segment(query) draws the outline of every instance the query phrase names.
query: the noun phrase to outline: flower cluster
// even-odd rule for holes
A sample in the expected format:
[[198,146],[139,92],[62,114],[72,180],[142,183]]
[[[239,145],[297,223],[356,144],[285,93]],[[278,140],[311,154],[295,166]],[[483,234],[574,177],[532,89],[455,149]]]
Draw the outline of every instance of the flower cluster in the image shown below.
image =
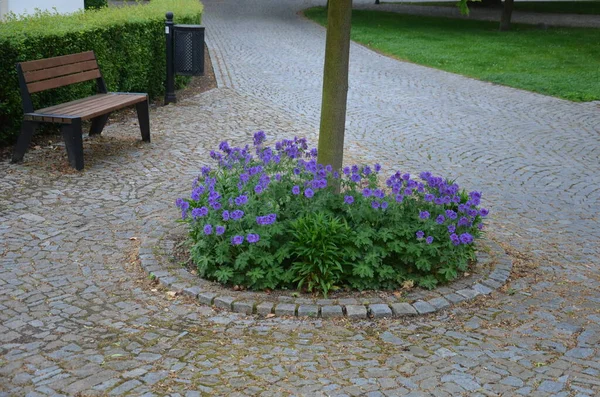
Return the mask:
[[[317,213],[324,213],[343,218],[353,232],[347,241],[353,256],[361,258],[379,258],[377,263],[390,263],[391,268],[415,255],[414,262],[425,268],[436,268],[439,249],[454,252],[461,258],[469,258],[474,250],[473,245],[483,226],[482,220],[490,211],[480,207],[482,194],[476,190],[466,194],[456,183],[427,172],[421,173],[418,178],[399,171],[380,183],[381,164],[345,166],[339,173],[330,166],[317,163],[317,149],[309,149],[306,139],[298,138],[277,141],[273,147],[265,146],[266,135],[260,130],[254,136],[253,147],[232,147],[226,142],[220,143],[218,151],[212,151],[209,156],[218,162],[218,168],[202,167],[200,175],[193,182],[191,196],[175,200],[183,221],[190,225],[190,235],[205,251],[197,251],[195,261],[204,267],[200,273],[216,279],[244,283],[244,278],[251,277],[254,286],[265,285],[257,281],[278,273],[281,280],[287,279],[285,265],[290,251],[287,247],[293,239],[292,224],[295,219]],[[390,275],[380,276],[366,269],[360,278],[373,277],[388,280]],[[376,257],[360,250],[378,245]],[[279,261],[281,271],[263,267]],[[451,278],[454,270],[445,268],[447,279]],[[363,279],[350,284],[369,286]],[[253,258],[242,256],[244,252],[251,253]],[[234,262],[234,268],[225,271]],[[363,273],[353,270],[354,275]],[[278,286],[287,285],[282,281]]]

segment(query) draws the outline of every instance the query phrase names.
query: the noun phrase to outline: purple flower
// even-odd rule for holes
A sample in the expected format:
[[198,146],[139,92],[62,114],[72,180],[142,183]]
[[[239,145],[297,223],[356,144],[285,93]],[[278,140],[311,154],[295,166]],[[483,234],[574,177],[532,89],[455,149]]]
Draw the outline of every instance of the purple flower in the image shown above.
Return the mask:
[[280,175],[282,174],[278,173],[275,175],[275,180],[279,182],[280,181],[282,176]]
[[381,204],[381,208],[384,210],[388,208],[388,203],[387,201],[383,201]]
[[231,214],[231,219],[235,220],[239,220],[240,219],[244,216],[244,212],[241,210],[234,210]]
[[202,174],[206,176],[207,175],[210,173],[211,169],[211,168],[207,166],[203,166],[201,169]]
[[431,236],[428,236],[426,239],[426,243],[429,244],[431,244],[434,240],[435,239]]
[[434,195],[432,194],[425,194],[424,199],[426,200],[424,201],[430,202],[434,200]]
[[470,224],[469,219],[465,217],[461,217],[458,222],[458,226],[466,226]]
[[312,189],[309,188],[305,190],[304,195],[308,198],[312,198],[314,195],[314,193]]
[[451,234],[455,233],[456,229],[456,226],[454,225],[449,225],[448,228],[447,227],[449,233]]
[[221,203],[218,202],[214,202],[210,204],[213,209],[215,210],[219,210],[221,207]]
[[257,146],[264,142],[266,138],[264,131],[257,131],[254,135],[254,145]]
[[263,189],[264,188],[260,185],[256,185],[254,189],[255,193],[258,194],[262,193]]
[[371,168],[368,166],[364,166],[363,171],[364,175],[370,175],[372,172]]
[[353,204],[354,200],[354,197],[349,195],[346,195],[344,198],[344,203],[347,204]]
[[396,195],[396,202],[401,203],[402,203],[403,199],[403,196],[401,194],[397,194],[399,195]]
[[371,189],[367,188],[364,188],[362,192],[363,197],[367,197],[371,196],[372,192],[371,193]]
[[450,219],[456,219],[457,217],[457,213],[455,211],[451,210],[446,210],[445,212],[447,217]]
[[347,166],[343,168],[343,172],[345,175],[349,175],[350,173],[350,167]]
[[191,213],[194,220],[195,219],[208,215],[208,208],[204,207],[200,207],[202,208],[194,208]]
[[208,224],[204,226],[203,230],[205,235],[209,235],[212,234],[213,230],[213,229],[212,225]]
[[333,169],[331,165],[326,165],[325,170],[329,173],[331,173]]
[[244,240],[244,236],[239,235],[235,235],[237,236],[232,237],[231,242],[232,245],[238,245],[242,244]]
[[409,196],[412,194],[412,190],[408,188],[406,190],[405,188],[404,195]]
[[377,163],[374,165],[374,169],[377,174],[381,169],[381,165],[378,163]]
[[175,202],[177,207],[180,208],[181,208],[184,202],[185,202],[184,199],[180,198],[177,198]]
[[276,220],[276,215],[275,213],[264,216],[260,216],[256,217],[256,220],[257,224],[262,225],[268,225],[273,224]]
[[358,174],[359,170],[359,169],[358,165],[352,165],[351,170],[353,174]]
[[258,234],[254,234],[250,233],[252,234],[248,234],[246,238],[249,243],[255,243],[259,241],[260,240],[260,236]]
[[361,178],[360,175],[357,174],[353,174],[350,179],[352,179],[350,180],[356,183],[360,182]]
[[427,211],[421,211],[419,215],[420,218],[423,219],[429,219],[430,215],[431,214]]
[[189,209],[190,205],[187,201],[183,201],[180,206],[180,209],[183,211],[187,211]]
[[477,227],[479,230],[483,230],[484,226],[482,223],[479,223],[477,226]]
[[373,191],[373,196],[374,196],[381,199],[385,197],[385,193],[380,189],[377,189]]
[[292,188],[292,192],[295,196],[296,195],[300,194],[300,187],[297,185],[296,185]]
[[460,235],[460,241],[464,244],[468,244],[472,242],[473,242],[473,236],[468,233],[464,233]]
[[247,203],[248,201],[248,196],[246,195],[239,195],[241,196],[236,197],[234,201],[237,206],[241,206]]
[[377,201],[372,201],[371,205],[373,209],[378,209],[380,207],[380,203]]
[[489,210],[484,208],[481,208],[479,212],[479,213],[482,217],[486,217],[489,213]]
[[422,231],[420,230],[416,232],[416,235],[417,239],[422,239],[424,237],[425,233]]
[[457,235],[453,233],[454,234],[451,234],[450,238],[453,244],[454,245],[456,246],[460,244],[460,240],[458,236]]
[[439,224],[443,224],[445,220],[445,217],[443,215],[439,215],[436,219],[436,222]]
[[223,226],[216,226],[216,235],[222,235],[225,231],[225,227]]
[[229,211],[225,210],[222,214],[222,218],[224,221],[228,221],[230,219],[230,215]]

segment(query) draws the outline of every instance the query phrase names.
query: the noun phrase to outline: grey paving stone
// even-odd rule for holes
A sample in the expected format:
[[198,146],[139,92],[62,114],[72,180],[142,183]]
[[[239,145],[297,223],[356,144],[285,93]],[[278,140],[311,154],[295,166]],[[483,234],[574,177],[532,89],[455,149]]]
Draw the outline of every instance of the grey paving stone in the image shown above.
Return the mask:
[[235,298],[228,296],[218,296],[214,298],[214,303],[213,303],[215,307],[224,309],[228,310],[232,310],[232,305],[235,299]]
[[419,300],[412,303],[413,307],[416,309],[419,314],[423,314],[432,313],[436,311],[437,309],[429,303],[424,301]]
[[367,316],[367,308],[363,305],[351,305],[349,304],[345,306],[346,314],[347,318],[366,318]]
[[254,302],[244,301],[235,301],[237,302],[233,302],[233,312],[248,314],[248,315],[253,313],[253,309],[255,304]]
[[184,294],[193,298],[197,298],[199,293],[203,292],[202,291],[199,286],[191,286],[193,287],[189,287],[182,290]]
[[280,303],[275,306],[275,314],[281,316],[295,316],[296,312],[296,304],[286,303]]
[[338,317],[342,317],[343,315],[342,307],[338,305],[327,305],[321,307],[321,317],[324,318]]
[[217,295],[216,293],[208,292],[203,292],[205,293],[200,293],[198,294],[198,298],[199,302],[208,305],[212,305]]
[[466,298],[465,296],[454,293],[450,293],[445,295],[444,294],[444,298],[450,302],[454,303],[458,303],[462,302],[466,300]]
[[386,304],[369,304],[368,309],[369,313],[375,318],[390,317],[392,316],[392,311],[388,305]]
[[437,297],[439,298],[434,298],[427,301],[429,304],[438,310],[448,307],[451,304],[446,299],[442,297]]
[[316,305],[299,305],[298,308],[298,317],[318,317],[319,311],[319,307]]
[[258,304],[256,308],[256,311],[258,314],[265,315],[273,313],[274,304],[270,302],[264,302],[259,304]]
[[457,290],[456,293],[463,296],[467,299],[472,299],[481,294],[480,293],[480,292],[473,289],[460,289],[462,290]]
[[493,289],[490,288],[483,285],[479,283],[475,283],[472,288],[476,291],[482,294],[486,295],[491,293],[492,291],[493,293]]
[[411,305],[409,303],[403,302],[401,303],[395,303],[390,305],[394,315],[399,316],[414,315],[418,314],[417,310]]

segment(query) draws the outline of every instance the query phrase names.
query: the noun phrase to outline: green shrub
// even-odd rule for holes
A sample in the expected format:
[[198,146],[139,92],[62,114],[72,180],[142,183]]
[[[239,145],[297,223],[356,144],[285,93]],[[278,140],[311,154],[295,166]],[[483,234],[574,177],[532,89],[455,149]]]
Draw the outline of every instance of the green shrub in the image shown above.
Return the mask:
[[84,0],[84,7],[86,10],[91,9],[97,9],[101,8],[109,6],[108,5],[108,1],[106,0]]
[[[189,199],[175,200],[190,231],[191,257],[201,277],[232,285],[240,285],[253,289],[297,288],[325,293],[343,287],[358,289],[395,289],[410,279],[422,287],[429,288],[454,279],[467,269],[469,262],[475,258],[475,241],[481,234],[482,220],[489,212],[479,206],[482,193],[460,191],[457,184],[425,172],[417,178],[396,171],[384,182],[380,177],[380,165],[346,167],[339,173],[316,162],[316,149],[308,150],[305,139],[283,140],[272,148],[263,146],[264,132],[255,134],[255,147],[232,148],[224,141],[220,146],[221,152],[211,152],[211,157],[219,162],[217,170],[203,167],[201,176],[195,182]],[[335,193],[338,185],[342,193]]]
[[[41,12],[33,16],[14,18],[0,24],[0,111],[0,145],[12,143],[18,134],[23,114],[15,64],[20,62],[63,55],[91,50],[95,51],[102,72],[110,91],[146,92],[153,98],[164,92],[165,68],[165,44],[164,21],[167,10],[174,12],[176,23],[199,24],[203,6],[196,0],[154,0],[148,4],[115,8],[110,7],[67,15]],[[94,94],[93,84],[82,83],[33,95],[34,107],[41,108]]]

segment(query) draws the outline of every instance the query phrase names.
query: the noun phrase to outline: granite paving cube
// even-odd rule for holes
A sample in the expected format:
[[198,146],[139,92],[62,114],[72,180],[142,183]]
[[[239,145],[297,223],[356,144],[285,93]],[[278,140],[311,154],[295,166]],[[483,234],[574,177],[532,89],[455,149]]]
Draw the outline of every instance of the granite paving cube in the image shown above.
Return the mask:
[[343,311],[341,306],[337,305],[327,305],[321,307],[321,318],[342,317],[343,315]]
[[233,297],[227,296],[219,296],[214,299],[214,303],[215,307],[221,308],[224,309],[231,310],[232,304],[233,303],[235,299]]
[[439,298],[434,298],[427,301],[427,303],[428,303],[437,309],[437,310],[445,308],[451,305],[449,301],[442,297],[437,297]]
[[425,314],[435,312],[437,309],[426,301],[419,300],[415,302],[414,301],[413,305],[419,314]]
[[270,302],[264,302],[258,305],[257,304],[256,311],[257,313],[263,315],[271,314],[273,311],[274,303]]
[[366,318],[367,316],[367,308],[363,305],[347,305],[345,306],[346,312],[346,316],[349,318]]
[[254,302],[250,301],[240,301],[236,302],[233,302],[233,311],[237,313],[252,314],[254,306]]
[[472,299],[481,294],[477,291],[473,289],[460,289],[462,290],[457,290],[456,293],[463,296],[468,299]]
[[414,307],[408,303],[404,302],[400,303],[395,303],[390,305],[394,315],[397,316],[401,316],[414,315],[418,314],[418,313]]
[[318,317],[319,309],[320,308],[316,305],[300,305],[298,308],[298,316],[301,317]]
[[386,304],[376,303],[378,304],[370,304],[369,307],[369,311],[374,318],[391,317],[392,315],[392,311],[388,305]]
[[275,314],[277,315],[284,316],[295,316],[296,308],[296,304],[288,303],[281,303],[283,304],[278,304],[275,308]]

